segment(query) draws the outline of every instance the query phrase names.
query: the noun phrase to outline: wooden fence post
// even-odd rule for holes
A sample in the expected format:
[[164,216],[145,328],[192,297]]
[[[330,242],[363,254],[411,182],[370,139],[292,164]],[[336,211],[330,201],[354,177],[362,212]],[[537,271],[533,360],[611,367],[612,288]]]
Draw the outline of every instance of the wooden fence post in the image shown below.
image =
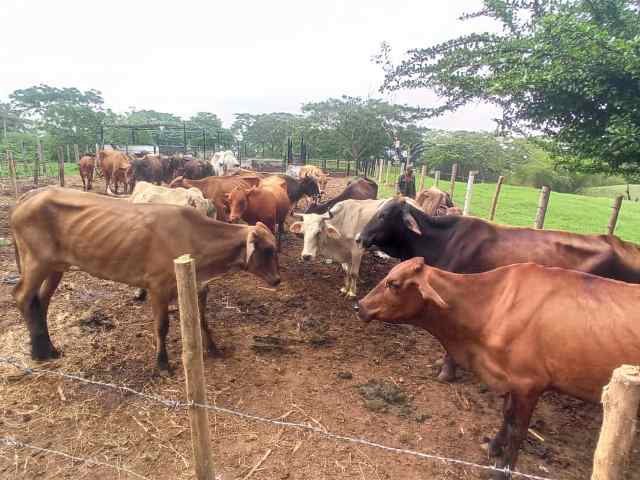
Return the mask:
[[78,144],[74,144],[74,153],[75,163],[78,164],[79,162],[80,157],[79,146]]
[[499,197],[501,190],[502,183],[503,183],[505,178],[504,176],[500,176],[496,185],[496,189],[493,197],[491,207],[489,220],[492,221],[494,220]]
[[64,172],[64,151],[62,146],[58,146],[58,155],[59,181],[59,185],[62,187],[66,186],[65,185]]
[[389,176],[392,165],[392,161],[389,161],[387,164],[387,168],[385,178],[385,185],[388,185],[389,183]]
[[69,144],[66,144],[66,160],[64,161],[71,163],[70,147]]
[[451,176],[450,191],[450,195],[453,202],[454,197],[455,185],[457,174],[458,169],[458,165],[459,164],[455,163],[452,166]]
[[186,382],[187,400],[193,402],[189,409],[192,443],[196,476],[197,480],[215,480],[214,466],[209,435],[208,412],[206,408],[200,407],[193,404],[203,405],[207,405],[206,388],[204,374],[202,339],[198,301],[198,287],[196,279],[195,260],[187,253],[174,260],[174,267],[176,276],[183,351],[182,356]]
[[421,167],[421,171],[419,181],[419,185],[418,192],[424,189],[424,180],[426,169],[426,165],[424,165]]
[[378,184],[380,185],[382,184],[384,169],[385,165],[385,161],[384,159],[380,159],[379,163],[378,180]]
[[17,175],[15,159],[14,159],[12,151],[8,150],[5,155],[8,163],[10,177],[13,185],[15,198],[17,199],[19,195],[17,180]]
[[538,229],[542,229],[544,224],[545,217],[550,195],[550,187],[544,185],[541,189],[538,206],[537,212],[534,224],[534,228]]
[[34,161],[34,169],[33,173],[34,177],[34,185],[38,187],[39,178],[40,164],[44,164],[43,151],[42,145],[39,138],[38,140],[37,138],[36,155]]
[[629,454],[635,437],[637,422],[638,407],[640,403],[640,366],[623,365],[614,370],[609,384],[603,388],[602,401],[604,411],[602,427],[594,456],[593,469],[591,480],[623,480],[624,472],[629,462]]
[[611,236],[614,232],[616,227],[618,216],[622,204],[623,196],[624,195],[620,195],[616,197],[612,206],[612,210],[610,218],[608,225],[607,233]]
[[434,173],[434,186],[437,187],[438,187],[440,179],[440,174],[441,174],[440,170],[436,170]]
[[474,185],[475,176],[478,172],[474,171],[470,171],[469,173],[465,198],[463,211],[463,215],[468,215],[470,210],[470,204],[471,202],[473,185]]

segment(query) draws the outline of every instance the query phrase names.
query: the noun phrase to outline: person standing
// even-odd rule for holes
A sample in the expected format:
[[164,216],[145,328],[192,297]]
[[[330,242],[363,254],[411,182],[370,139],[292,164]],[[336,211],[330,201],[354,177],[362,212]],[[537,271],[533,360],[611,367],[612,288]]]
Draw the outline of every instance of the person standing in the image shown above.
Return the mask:
[[411,166],[407,166],[406,170],[402,173],[398,179],[397,186],[397,192],[407,197],[414,199],[416,195],[415,178],[413,173],[413,169]]

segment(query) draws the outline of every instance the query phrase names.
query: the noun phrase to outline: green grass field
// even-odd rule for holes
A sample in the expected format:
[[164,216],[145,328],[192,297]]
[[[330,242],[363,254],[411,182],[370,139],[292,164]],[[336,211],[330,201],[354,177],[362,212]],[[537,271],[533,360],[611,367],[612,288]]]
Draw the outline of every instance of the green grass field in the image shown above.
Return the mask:
[[[621,185],[616,185],[597,187],[593,187],[584,189],[579,192],[582,195],[597,197],[601,197],[614,198],[619,195],[624,195],[626,199],[626,191],[627,185],[623,184]],[[640,185],[636,184],[631,184],[629,190],[632,199],[640,198]]]
[[[550,198],[544,226],[545,229],[557,229],[581,233],[598,234],[605,234],[611,211],[612,199],[552,192]],[[496,212],[495,222],[516,226],[533,226],[539,197],[539,189],[503,184]],[[623,239],[640,244],[640,203],[624,201],[619,216],[615,234]],[[495,184],[485,183],[473,185],[470,214],[483,218],[488,218],[492,199],[495,191]],[[458,207],[463,208],[466,191],[466,182],[456,182],[454,201]],[[395,194],[395,185],[382,185],[379,196],[383,198]],[[450,182],[441,180],[438,186],[444,190],[449,191]],[[433,178],[425,178],[424,185],[426,189],[434,184]]]

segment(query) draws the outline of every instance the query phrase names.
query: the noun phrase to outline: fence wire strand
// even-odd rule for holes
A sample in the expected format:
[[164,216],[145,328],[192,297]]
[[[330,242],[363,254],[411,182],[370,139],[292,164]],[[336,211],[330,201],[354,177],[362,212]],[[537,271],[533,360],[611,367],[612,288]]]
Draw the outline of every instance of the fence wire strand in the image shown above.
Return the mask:
[[27,444],[12,437],[0,437],[0,443],[10,447],[33,450],[37,452],[50,454],[60,456],[78,462],[106,467],[116,470],[120,472],[124,472],[136,478],[144,480],[148,480],[148,478],[126,468],[91,459],[77,457],[60,451],[50,449]]
[[[486,471],[505,473],[506,478],[517,477],[526,478],[532,480],[555,480],[551,478],[535,475],[495,466],[482,465],[467,461],[413,450],[388,446],[365,439],[333,433],[312,425],[269,418],[217,406],[186,401],[165,399],[158,396],[137,391],[129,387],[89,379],[75,375],[45,369],[24,367],[16,358],[0,356],[0,363],[11,365],[26,374],[42,374],[59,377],[129,393],[172,409],[196,407],[251,420],[286,427],[309,431],[330,439],[367,446],[395,453],[408,455],[454,465],[464,466]],[[99,462],[71,457],[61,452],[51,451],[50,452],[78,460],[127,471],[119,467]],[[49,452],[49,450],[31,446],[9,439],[17,446],[23,446],[27,448],[39,449],[45,452]],[[146,478],[132,472],[126,471],[139,478]],[[8,440],[0,438],[0,444],[4,440]]]

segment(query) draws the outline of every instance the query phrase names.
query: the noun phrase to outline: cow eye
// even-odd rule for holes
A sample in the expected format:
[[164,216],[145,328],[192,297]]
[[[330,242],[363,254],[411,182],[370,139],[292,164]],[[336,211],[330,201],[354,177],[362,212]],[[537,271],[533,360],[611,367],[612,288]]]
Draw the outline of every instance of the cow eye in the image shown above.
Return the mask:
[[399,290],[400,287],[399,284],[391,280],[388,280],[386,284],[387,288],[388,288],[395,291]]

